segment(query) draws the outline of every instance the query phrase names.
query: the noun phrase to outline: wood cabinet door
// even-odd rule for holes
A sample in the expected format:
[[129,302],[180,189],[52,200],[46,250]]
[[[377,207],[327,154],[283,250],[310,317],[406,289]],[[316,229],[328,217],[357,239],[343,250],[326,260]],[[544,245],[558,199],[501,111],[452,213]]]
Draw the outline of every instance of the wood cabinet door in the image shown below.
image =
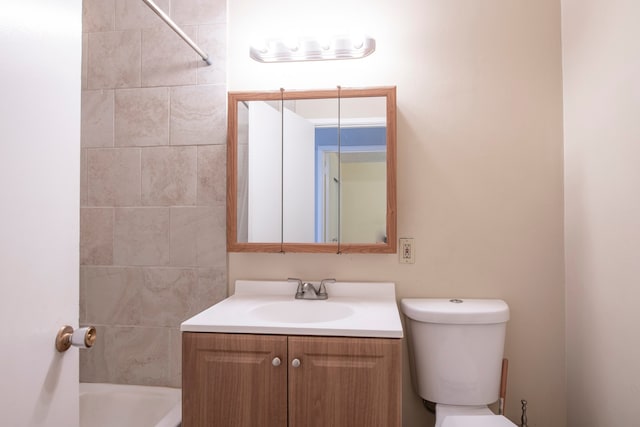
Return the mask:
[[[401,340],[397,339],[310,337],[289,337],[289,389],[289,427],[401,427]],[[294,359],[298,359],[300,363],[298,367],[291,366]]]
[[[182,336],[183,344],[183,417],[182,426],[187,427],[287,427],[287,336],[267,336],[239,334],[196,333],[184,332]],[[275,367],[273,361],[277,357],[283,362]]]

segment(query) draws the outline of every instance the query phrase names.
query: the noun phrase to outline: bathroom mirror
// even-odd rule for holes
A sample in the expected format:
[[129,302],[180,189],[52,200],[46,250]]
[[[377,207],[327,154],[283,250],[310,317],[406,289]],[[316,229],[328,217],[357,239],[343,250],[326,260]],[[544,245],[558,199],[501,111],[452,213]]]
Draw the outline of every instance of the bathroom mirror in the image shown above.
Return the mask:
[[356,253],[396,253],[396,104],[395,87],[373,88],[299,91],[233,92],[228,93],[227,199],[227,247],[229,252],[313,252]]

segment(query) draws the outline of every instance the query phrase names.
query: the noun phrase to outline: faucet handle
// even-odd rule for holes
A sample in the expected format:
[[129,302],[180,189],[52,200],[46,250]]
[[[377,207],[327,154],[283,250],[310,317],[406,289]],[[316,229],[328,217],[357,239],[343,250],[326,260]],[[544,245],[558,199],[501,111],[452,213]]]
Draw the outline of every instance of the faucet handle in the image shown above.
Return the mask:
[[302,280],[298,278],[288,278],[287,281],[289,282],[293,282],[297,283],[300,288],[302,285]]
[[295,297],[300,298],[304,295],[303,284],[302,280],[298,278],[288,278],[287,281],[290,282],[294,282],[298,284]]
[[318,295],[326,298],[328,295],[326,288],[325,283],[334,283],[337,281],[336,280],[332,278],[327,278],[329,279],[322,279],[320,283],[319,289],[317,293]]

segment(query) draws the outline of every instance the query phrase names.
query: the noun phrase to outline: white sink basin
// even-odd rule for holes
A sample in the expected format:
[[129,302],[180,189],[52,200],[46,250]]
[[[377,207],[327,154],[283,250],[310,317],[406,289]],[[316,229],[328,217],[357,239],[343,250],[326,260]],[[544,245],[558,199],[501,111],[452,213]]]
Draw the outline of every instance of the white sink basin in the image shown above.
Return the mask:
[[293,300],[268,303],[256,307],[249,312],[249,315],[268,322],[293,323],[306,323],[327,322],[334,321],[346,318],[354,314],[354,309],[347,304],[331,302],[324,300]]
[[327,300],[296,300],[294,297],[298,284],[284,281],[236,281],[235,294],[183,322],[180,329],[184,332],[204,332],[303,335],[402,338],[403,334],[395,293],[395,284],[387,282],[338,282],[325,284],[329,296]]

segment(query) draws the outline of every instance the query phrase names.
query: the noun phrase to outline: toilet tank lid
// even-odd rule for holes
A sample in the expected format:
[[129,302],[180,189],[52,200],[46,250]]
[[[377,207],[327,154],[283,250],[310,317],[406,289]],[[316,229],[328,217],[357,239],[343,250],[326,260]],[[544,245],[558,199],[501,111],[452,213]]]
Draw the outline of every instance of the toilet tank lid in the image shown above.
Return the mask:
[[422,322],[445,324],[488,324],[503,323],[509,321],[509,307],[503,300],[495,299],[469,299],[447,298],[436,299],[426,298],[406,298],[401,300],[401,309],[404,314],[411,319]]

